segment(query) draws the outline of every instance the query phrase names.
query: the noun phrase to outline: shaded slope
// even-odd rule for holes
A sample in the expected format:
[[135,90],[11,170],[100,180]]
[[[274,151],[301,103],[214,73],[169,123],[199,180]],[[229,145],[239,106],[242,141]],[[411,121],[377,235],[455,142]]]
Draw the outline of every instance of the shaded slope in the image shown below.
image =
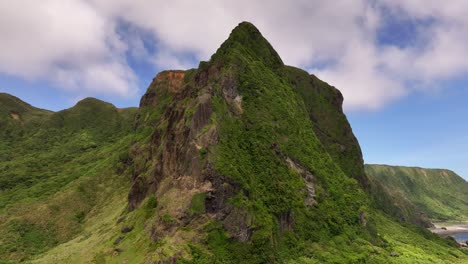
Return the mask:
[[369,176],[379,182],[396,197],[409,201],[418,210],[434,220],[464,220],[468,219],[468,183],[462,178],[453,172],[448,170],[436,169],[426,169],[414,167],[388,166],[386,165],[366,165],[366,170]]

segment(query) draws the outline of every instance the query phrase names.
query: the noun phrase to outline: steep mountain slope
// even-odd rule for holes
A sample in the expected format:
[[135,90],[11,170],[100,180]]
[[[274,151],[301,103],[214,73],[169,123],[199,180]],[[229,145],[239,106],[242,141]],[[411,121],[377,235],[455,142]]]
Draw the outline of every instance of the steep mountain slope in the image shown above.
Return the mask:
[[[11,220],[7,225],[9,237],[0,241],[1,256],[14,261],[23,259],[32,263],[325,263],[460,263],[467,260],[466,255],[449,241],[440,238],[417,226],[402,225],[373,207],[373,201],[366,193],[371,186],[364,172],[359,146],[341,109],[342,97],[339,91],[301,70],[284,65],[277,53],[252,24],[244,22],[237,27],[208,62],[201,62],[199,68],[186,71],[164,71],[157,75],[142,98],[134,123],[134,130],[129,128],[127,116],[115,115],[115,109],[103,103],[89,112],[79,105],[97,104],[91,99],[42,123],[55,129],[50,135],[88,135],[99,140],[96,147],[70,148],[62,153],[86,158],[72,159],[61,168],[71,170],[76,177],[54,189],[53,194],[40,196],[31,201],[16,196],[7,200],[12,206],[0,217],[11,219],[28,212],[21,208],[34,209],[25,219],[41,215],[41,228],[57,221],[67,221],[52,227],[49,233],[41,232],[35,223],[26,233]],[[45,144],[63,149],[66,144],[59,139]],[[99,122],[93,122],[90,113],[94,116],[106,116]],[[21,255],[15,252],[14,245],[23,245]],[[39,155],[27,146],[23,152]],[[45,157],[38,157],[38,161],[49,162]],[[29,245],[43,243],[31,250]],[[38,137],[47,142],[48,137]]]
[[340,91],[317,78],[300,69],[288,66],[286,66],[283,71],[286,78],[302,98],[305,104],[307,112],[312,122],[312,127],[315,133],[320,140],[327,151],[346,174],[356,179],[364,189],[369,189],[368,180],[364,171],[362,155],[360,147],[344,114],[342,109],[343,97]]
[[392,195],[400,200],[403,199],[412,203],[420,212],[425,214],[430,218],[434,220],[464,220],[468,219],[468,182],[453,172],[448,170],[438,169],[426,169],[414,167],[389,166],[385,165],[366,165],[366,172],[372,180],[381,182]]

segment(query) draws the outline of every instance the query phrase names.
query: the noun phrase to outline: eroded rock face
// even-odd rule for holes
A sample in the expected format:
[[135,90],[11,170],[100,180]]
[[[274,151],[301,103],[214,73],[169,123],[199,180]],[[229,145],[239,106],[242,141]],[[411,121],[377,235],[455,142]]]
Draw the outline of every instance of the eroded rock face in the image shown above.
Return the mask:
[[148,189],[148,184],[146,180],[142,177],[138,177],[134,180],[129,192],[128,197],[129,205],[128,203],[128,208],[130,211],[135,209],[141,202],[146,196]]
[[230,213],[226,215],[226,217],[222,220],[223,226],[230,235],[232,239],[242,242],[246,242],[250,240],[252,234],[256,229],[252,227],[253,225],[253,221],[252,217],[245,209],[237,207],[233,207]]
[[[129,209],[132,210],[136,208],[146,196],[148,192],[154,193],[158,191],[160,183],[167,178],[173,178],[176,184],[176,179],[185,175],[200,175],[201,170],[198,158],[198,150],[193,142],[198,129],[204,125],[202,120],[198,119],[198,126],[196,127],[186,125],[185,114],[187,110],[186,106],[180,105],[182,100],[191,98],[188,93],[192,92],[192,88],[184,85],[183,81],[186,72],[180,71],[166,71],[158,74],[141,100],[140,107],[150,113],[156,108],[163,98],[172,98],[172,102],[164,110],[160,119],[156,121],[156,124],[146,124],[141,116],[137,117],[136,126],[137,131],[140,127],[148,126],[153,129],[149,143],[138,147],[132,151],[134,156],[134,183],[130,191],[129,198]],[[208,99],[205,103],[204,108],[212,102]],[[170,188],[172,186],[167,186],[166,189]],[[198,105],[192,106],[198,108]]]
[[302,177],[306,186],[307,190],[307,195],[304,201],[305,205],[309,207],[317,204],[315,186],[315,178],[312,172],[307,168],[302,165],[296,160],[284,154],[279,148],[277,144],[273,144],[271,147],[274,153],[278,156],[282,158],[288,166]]
[[243,111],[242,106],[242,96],[239,94],[237,86],[237,81],[231,76],[226,76],[223,80],[223,97],[227,102],[230,107],[232,112],[238,115],[242,114]]
[[[198,104],[198,106],[193,116],[190,129],[191,133],[197,133],[205,126],[209,123],[213,110],[211,94],[209,93],[205,93],[203,94],[197,98]],[[197,136],[192,134],[192,138]]]
[[165,71],[161,72],[154,78],[147,91],[141,99],[140,103],[140,107],[155,106],[158,100],[158,96],[162,94],[167,92],[175,94],[181,91],[183,87],[184,79],[185,75],[185,71],[175,70]]
[[305,205],[308,206],[312,206],[317,204],[314,180],[314,176],[308,169],[304,167],[296,161],[292,160],[290,157],[286,157],[286,161],[290,168],[297,172],[303,179],[305,183],[307,190],[307,196],[305,200]]
[[[247,241],[250,237],[252,232],[249,214],[229,204],[227,200],[239,192],[240,188],[227,177],[219,175],[205,156],[210,152],[210,147],[219,143],[218,129],[212,118],[213,112],[213,100],[214,92],[207,79],[220,77],[221,89],[224,98],[228,104],[233,105],[231,111],[239,115],[241,100],[236,87],[236,82],[232,79],[220,76],[215,65],[199,72],[190,80],[184,81],[185,74],[179,71],[163,72],[156,77],[141,102],[142,108],[150,110],[154,107],[158,107],[158,101],[169,93],[173,101],[166,106],[161,117],[152,127],[153,131],[150,137],[150,143],[133,150],[136,155],[135,160],[144,159],[133,166],[137,168],[134,177],[134,182],[129,194],[129,209],[133,210],[139,206],[146,196],[153,193],[160,199],[178,195],[170,202],[175,203],[180,210],[167,209],[172,220],[169,224],[161,220],[153,226],[151,237],[156,240],[166,235],[176,232],[173,226],[184,225],[190,222],[190,216],[185,213],[190,205],[192,196],[197,193],[206,193],[205,205],[207,214],[222,223],[233,239]],[[147,125],[139,118],[137,127]],[[179,191],[174,195],[174,189]]]
[[162,83],[167,82],[166,86],[170,92],[175,93],[176,93],[182,88],[183,82],[185,75],[185,71],[179,71],[164,71],[158,74],[155,79],[157,83],[157,84],[161,85]]
[[228,204],[228,199],[235,195],[240,191],[240,187],[235,183],[228,177],[223,176],[219,174],[209,165],[207,167],[205,172],[207,177],[206,179],[211,183],[212,188],[208,194],[205,202],[206,212],[211,215],[215,218],[219,220],[225,219],[227,215],[231,213],[233,206]]

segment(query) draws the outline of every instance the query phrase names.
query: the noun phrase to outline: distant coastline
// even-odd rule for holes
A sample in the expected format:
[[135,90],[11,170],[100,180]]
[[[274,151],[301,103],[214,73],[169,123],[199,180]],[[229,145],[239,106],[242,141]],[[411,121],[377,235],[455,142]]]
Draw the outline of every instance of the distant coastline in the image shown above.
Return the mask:
[[[440,236],[445,237],[450,236],[455,238],[454,235],[463,234],[468,234],[468,221],[460,221],[458,222],[437,222],[433,223],[435,227],[428,229],[432,232],[439,235]],[[468,245],[466,241],[462,241],[458,240],[456,241],[463,247],[468,247]]]

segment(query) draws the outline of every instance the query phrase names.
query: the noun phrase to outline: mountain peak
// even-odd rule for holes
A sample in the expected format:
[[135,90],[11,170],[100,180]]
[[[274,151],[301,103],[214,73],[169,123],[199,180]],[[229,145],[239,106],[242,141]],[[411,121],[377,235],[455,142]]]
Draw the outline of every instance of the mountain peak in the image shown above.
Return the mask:
[[116,107],[110,103],[106,102],[96,98],[91,97],[87,97],[77,102],[75,106],[71,108],[80,107],[94,107],[111,106],[112,108]]
[[254,35],[261,35],[260,31],[258,29],[255,25],[250,22],[246,21],[244,21],[240,23],[232,30],[231,34],[235,34],[235,33],[244,31]]
[[278,67],[284,65],[280,57],[268,41],[263,36],[259,30],[250,22],[241,22],[238,26],[233,29],[229,37],[221,46],[213,56],[211,60],[215,60],[219,58],[225,59],[229,59],[229,57],[248,56],[250,59],[263,61],[266,64],[273,67]]

